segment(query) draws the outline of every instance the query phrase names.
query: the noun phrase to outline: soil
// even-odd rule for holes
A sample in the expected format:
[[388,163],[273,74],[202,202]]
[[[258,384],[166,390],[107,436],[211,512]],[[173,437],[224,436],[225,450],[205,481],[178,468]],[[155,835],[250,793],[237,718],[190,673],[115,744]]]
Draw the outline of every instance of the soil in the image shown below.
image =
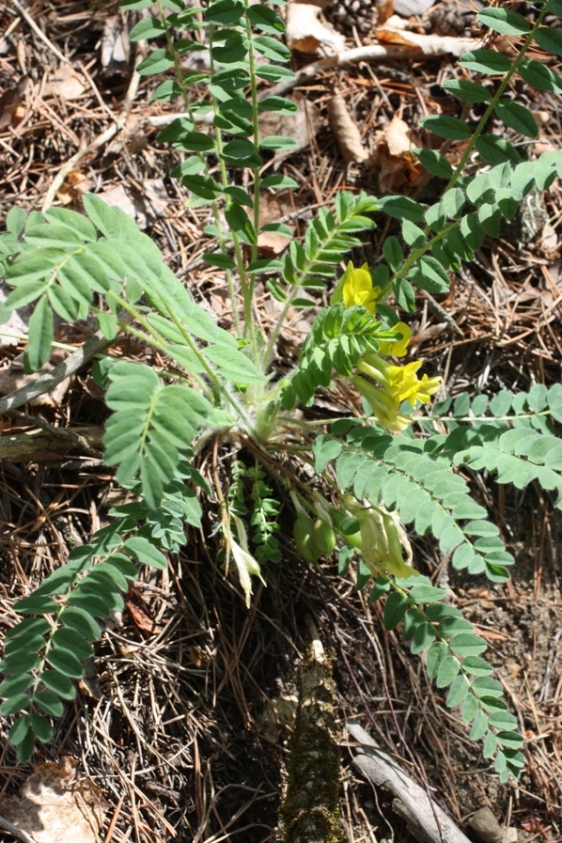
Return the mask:
[[[69,755],[79,761],[81,774],[101,786],[106,806],[105,842],[165,843],[282,842],[278,813],[285,785],[288,740],[308,617],[314,621],[333,666],[342,769],[341,811],[348,843],[413,842],[387,797],[358,776],[344,728],[353,716],[422,783],[474,841],[466,821],[477,808],[488,805],[502,825],[517,828],[519,843],[562,841],[562,558],[562,516],[549,496],[534,488],[518,493],[483,478],[475,493],[486,503],[516,559],[510,584],[500,586],[449,568],[431,539],[415,539],[415,565],[451,592],[451,599],[487,640],[490,658],[526,739],[526,767],[519,783],[501,784],[455,712],[427,678],[421,660],[410,655],[398,632],[384,632],[381,605],[369,603],[369,589],[356,591],[353,569],[341,577],[333,560],[310,566],[295,556],[289,512],[282,512],[282,563],[269,566],[248,611],[233,571],[226,573],[214,529],[217,511],[206,512],[204,531],[189,529],[186,546],[165,572],[145,572],[127,596],[125,611],[109,621],[75,701],[56,725],[55,742],[42,748],[35,760]],[[51,200],[77,209],[82,193],[111,190],[160,246],[176,272],[227,328],[229,307],[211,269],[201,264],[204,208],[185,209],[184,190],[168,175],[179,155],[157,144],[154,120],[173,108],[148,102],[154,81],[140,80],[138,91],[130,89],[134,56],[102,58],[102,42],[111,29],[126,32],[125,16],[114,4],[36,0],[26,8],[10,0],[0,11],[0,42],[2,210],[16,203],[29,210],[40,209],[58,173],[65,174]],[[560,381],[560,187],[557,181],[541,198],[548,222],[524,240],[509,232],[485,246],[452,282],[451,293],[438,302],[464,335],[452,335],[432,301],[421,301],[412,343],[430,370],[445,375],[449,395]],[[121,493],[96,454],[44,454],[33,461],[4,461],[1,468],[2,523],[0,584],[3,628],[12,625],[11,603],[59,565],[66,547],[85,541],[102,524]],[[429,87],[453,75],[453,59],[445,58],[349,66],[299,86],[299,93],[318,108],[322,124],[305,147],[279,164],[287,174],[298,174],[300,187],[287,199],[283,213],[329,202],[340,188],[378,190],[378,173],[365,163],[346,166],[324,117],[326,98],[336,83],[344,89],[368,147],[397,111],[417,131],[422,113],[437,110]],[[86,367],[54,403],[28,410],[55,425],[104,425],[102,396]],[[555,95],[530,91],[532,109],[541,114],[541,133],[534,151],[559,144]],[[0,772],[3,793],[15,793],[30,771],[5,744]],[[353,259],[375,264],[388,229],[383,221]],[[297,314],[281,346],[288,360],[311,323]],[[415,25],[433,31],[454,13],[453,4],[441,3]],[[130,95],[125,129],[98,144]],[[59,339],[79,344],[90,334],[91,325],[61,331]],[[12,373],[23,346],[3,346],[4,368]],[[2,422],[6,433],[28,429],[34,419],[21,417]],[[148,352],[129,343],[126,351],[150,361]],[[78,150],[91,151],[70,166]],[[296,215],[295,237],[305,229]],[[273,305],[263,301],[263,319]],[[422,198],[436,188],[430,181]]]

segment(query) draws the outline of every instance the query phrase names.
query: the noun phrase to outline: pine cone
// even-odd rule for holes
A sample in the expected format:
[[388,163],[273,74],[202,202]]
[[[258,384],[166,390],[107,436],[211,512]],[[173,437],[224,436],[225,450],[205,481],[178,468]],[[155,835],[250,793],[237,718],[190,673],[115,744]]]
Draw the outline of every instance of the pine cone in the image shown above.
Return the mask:
[[370,32],[375,26],[377,22],[377,2],[374,0],[335,0],[326,10],[326,15],[331,21],[337,29],[341,31],[350,30],[353,25],[358,31],[362,33]]

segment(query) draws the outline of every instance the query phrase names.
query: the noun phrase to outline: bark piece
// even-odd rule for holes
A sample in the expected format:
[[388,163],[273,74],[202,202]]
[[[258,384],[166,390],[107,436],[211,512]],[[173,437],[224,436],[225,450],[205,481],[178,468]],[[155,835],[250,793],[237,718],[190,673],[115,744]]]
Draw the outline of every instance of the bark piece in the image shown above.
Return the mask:
[[344,98],[340,95],[336,95],[327,102],[329,124],[346,163],[365,161],[368,157],[368,153],[363,146],[359,129],[347,109]]
[[336,734],[334,712],[334,688],[329,661],[318,638],[318,632],[313,628],[306,660],[302,665],[299,684],[299,700],[293,734],[290,743],[290,754],[287,769],[287,793],[280,812],[285,831],[284,843],[345,843],[339,809],[340,775],[340,757]]
[[347,728],[350,736],[359,743],[354,762],[364,775],[377,786],[389,791],[396,797],[393,803],[393,809],[405,820],[412,835],[420,843],[470,843],[470,841],[447,814],[435,802],[431,803],[425,790],[412,780],[403,770],[397,762],[383,751],[372,737],[356,722],[348,721]]

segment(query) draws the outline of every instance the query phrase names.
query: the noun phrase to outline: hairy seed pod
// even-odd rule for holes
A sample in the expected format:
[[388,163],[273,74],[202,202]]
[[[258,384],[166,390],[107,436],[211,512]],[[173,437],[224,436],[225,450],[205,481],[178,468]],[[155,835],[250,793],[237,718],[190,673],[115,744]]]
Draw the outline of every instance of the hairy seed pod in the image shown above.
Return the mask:
[[321,555],[328,555],[334,550],[336,543],[336,535],[331,525],[326,521],[320,518],[318,518],[314,523],[313,533],[315,546]]
[[305,561],[315,562],[322,555],[316,546],[314,532],[314,522],[304,512],[300,512],[296,520],[293,529],[293,535],[297,549]]

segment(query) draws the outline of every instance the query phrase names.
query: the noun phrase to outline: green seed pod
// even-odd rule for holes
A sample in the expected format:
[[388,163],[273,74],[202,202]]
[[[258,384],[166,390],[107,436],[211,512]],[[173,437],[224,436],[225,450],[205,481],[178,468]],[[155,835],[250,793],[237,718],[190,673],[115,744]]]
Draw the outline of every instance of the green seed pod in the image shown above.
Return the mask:
[[331,508],[330,513],[334,527],[345,543],[350,547],[356,549],[361,549],[362,542],[358,519],[345,510]]
[[331,525],[326,521],[320,518],[319,518],[314,522],[313,533],[314,544],[321,555],[328,555],[334,550],[336,543],[336,535]]
[[316,546],[314,532],[314,522],[304,512],[300,512],[295,522],[293,529],[293,534],[296,546],[300,554],[306,561],[315,562],[320,557],[321,553]]

